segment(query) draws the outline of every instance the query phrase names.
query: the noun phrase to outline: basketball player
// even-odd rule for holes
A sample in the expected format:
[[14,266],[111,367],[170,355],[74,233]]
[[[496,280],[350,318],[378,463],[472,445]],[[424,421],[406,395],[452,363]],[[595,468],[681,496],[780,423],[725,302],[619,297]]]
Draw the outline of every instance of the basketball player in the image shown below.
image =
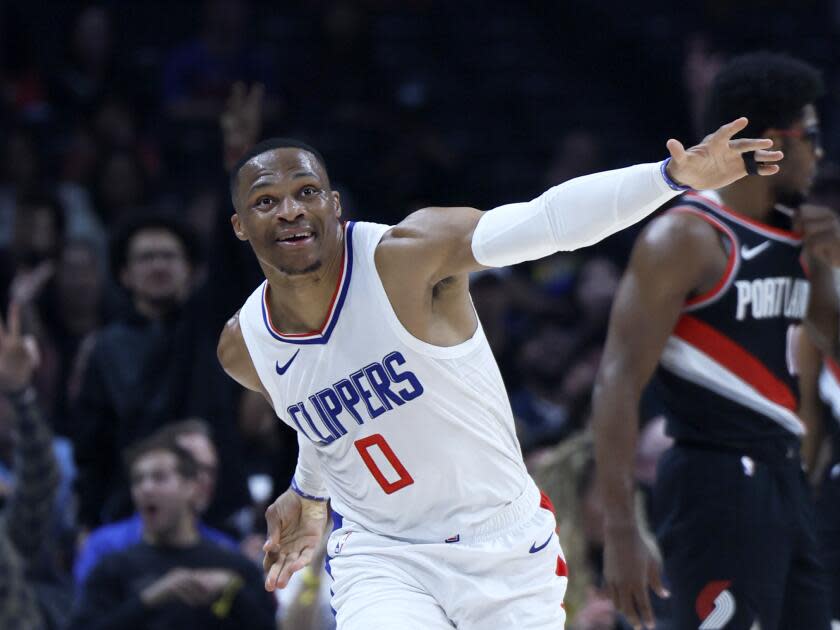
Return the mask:
[[[805,319],[818,342],[831,351],[837,339],[837,311],[830,271],[820,258],[837,265],[840,244],[840,225],[828,209],[799,204],[810,187],[821,152],[815,103],[823,88],[817,70],[788,56],[763,53],[736,58],[721,71],[711,86],[706,111],[707,124],[734,111],[747,111],[751,123],[744,133],[766,135],[785,155],[780,176],[770,178],[748,177],[703,194],[687,193],[674,207],[652,221],[640,235],[614,301],[607,341],[593,397],[597,466],[606,514],[605,577],[615,603],[634,624],[653,628],[647,585],[663,593],[656,561],[642,543],[633,514],[632,468],[637,436],[639,396],[656,369],[668,415],[668,432],[677,442],[661,459],[654,495],[654,510],[676,628],[749,629],[756,621],[762,630],[827,630],[829,622],[824,574],[816,553],[813,513],[799,460],[800,440],[804,430],[797,413],[797,387],[792,360],[798,325]],[[805,269],[800,262],[803,241],[808,251]]]
[[[782,159],[769,140],[731,139],[748,124],[743,118],[725,125],[690,150],[669,139],[670,160],[574,179],[527,203],[510,204],[483,213],[472,208],[426,208],[393,226],[341,221],[340,195],[332,190],[323,159],[315,149],[288,139],[266,140],[244,155],[231,174],[234,234],[250,243],[266,277],[221,334],[218,356],[228,373],[245,387],[264,393],[284,421],[298,431],[300,454],[292,485],[267,511],[266,589],[284,588],[291,574],[306,565],[319,545],[330,497],[335,527],[326,548],[339,629],[561,628],[564,621],[562,601],[567,579],[553,514],[525,470],[501,376],[470,301],[467,273],[484,268],[509,265],[588,245],[641,219],[677,194],[679,187],[718,188],[746,175],[742,152],[755,150],[760,163]],[[778,172],[775,164],[759,164],[763,176]]]

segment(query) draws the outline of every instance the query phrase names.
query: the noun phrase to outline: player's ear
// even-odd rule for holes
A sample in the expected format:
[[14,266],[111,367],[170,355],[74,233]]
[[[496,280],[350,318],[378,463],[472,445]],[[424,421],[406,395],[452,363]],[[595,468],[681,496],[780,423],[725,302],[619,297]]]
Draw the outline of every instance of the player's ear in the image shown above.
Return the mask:
[[340,198],[340,193],[334,190],[330,192],[332,193],[335,209],[335,214],[337,218],[341,216],[342,212],[342,208]]
[[247,236],[239,219],[238,213],[235,212],[231,217],[231,222],[235,234],[239,240],[246,241],[248,240]]

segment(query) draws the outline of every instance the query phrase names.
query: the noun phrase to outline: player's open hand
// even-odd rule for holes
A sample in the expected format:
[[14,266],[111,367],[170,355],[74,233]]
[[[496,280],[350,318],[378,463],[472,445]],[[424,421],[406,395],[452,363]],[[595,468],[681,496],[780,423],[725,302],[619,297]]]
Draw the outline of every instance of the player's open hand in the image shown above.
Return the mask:
[[777,173],[780,167],[773,163],[783,159],[783,152],[770,150],[773,144],[772,139],[732,139],[748,125],[748,119],[743,117],[721,127],[713,133],[707,136],[698,144],[687,149],[676,139],[669,139],[666,144],[671,156],[671,161],[668,166],[668,175],[682,185],[687,185],[697,190],[720,188],[740,179],[748,174],[742,154],[755,151],[754,158],[757,168],[757,174],[765,176]]
[[670,593],[662,586],[660,563],[642,539],[637,527],[633,525],[619,530],[607,530],[605,539],[604,562],[604,575],[607,591],[617,608],[634,628],[638,629],[644,627],[653,630],[656,626],[648,591],[649,587],[655,590],[660,597],[668,597]]
[[268,539],[263,547],[265,554],[263,565],[267,575],[265,583],[266,590],[272,591],[286,587],[292,575],[309,564],[317,550],[324,534],[327,517],[327,507],[325,502],[304,499],[292,490],[288,490],[266,509],[266,517],[268,528]]

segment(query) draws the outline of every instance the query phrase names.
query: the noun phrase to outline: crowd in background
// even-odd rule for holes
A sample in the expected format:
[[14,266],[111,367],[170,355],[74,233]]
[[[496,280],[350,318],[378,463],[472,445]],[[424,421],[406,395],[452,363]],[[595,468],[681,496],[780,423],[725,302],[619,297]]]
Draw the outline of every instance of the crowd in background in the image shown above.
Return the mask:
[[[789,51],[824,69],[829,93],[821,107],[827,161],[821,181],[828,188],[840,177],[830,162],[840,142],[836,118],[840,5],[816,0],[678,3],[559,2],[331,0],[277,2],[210,0],[174,2],[4,2],[0,17],[0,304],[15,303],[22,332],[36,339],[40,357],[32,378],[40,412],[29,434],[19,426],[19,404],[0,396],[0,500],[11,510],[24,486],[19,444],[50,436],[55,483],[40,492],[53,506],[38,549],[20,549],[21,601],[15,628],[127,627],[135,608],[105,623],[85,585],[105,583],[96,568],[112,550],[109,540],[140,540],[139,508],[164,509],[143,496],[133,468],[151,464],[139,456],[126,468],[125,449],[168,430],[174,463],[186,449],[197,466],[173,469],[197,485],[200,499],[190,498],[203,535],[259,566],[266,504],[287,487],[296,461],[296,438],[259,395],[245,392],[223,374],[214,354],[219,331],[262,278],[251,251],[231,234],[227,170],[253,141],[273,134],[301,138],[323,152],[334,186],[341,191],[346,218],[393,223],[425,205],[468,205],[484,208],[534,197],[548,187],[584,173],[662,158],[668,136],[692,142],[705,133],[696,126],[704,88],[727,55],[761,47]],[[515,268],[482,272],[471,279],[473,299],[505,378],[526,460],[555,499],[572,579],[566,604],[572,629],[616,628],[613,606],[599,588],[600,509],[593,488],[592,444],[587,427],[589,402],[612,299],[635,232],[630,229],[589,250],[558,255]],[[314,566],[280,597],[277,622],[294,629],[330,627],[328,580]],[[656,405],[648,405],[638,461],[639,487],[650,487],[658,454],[668,445]],[[188,607],[211,601],[223,602],[230,584],[199,573],[164,584]],[[214,606],[214,618],[221,628],[239,612]]]

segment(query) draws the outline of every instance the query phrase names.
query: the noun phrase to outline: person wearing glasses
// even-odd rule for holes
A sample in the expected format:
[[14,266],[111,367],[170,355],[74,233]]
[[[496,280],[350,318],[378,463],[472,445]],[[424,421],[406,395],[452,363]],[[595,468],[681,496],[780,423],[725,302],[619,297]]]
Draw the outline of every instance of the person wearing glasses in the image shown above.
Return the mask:
[[[745,629],[759,625],[763,630],[828,629],[830,625],[826,575],[817,549],[814,513],[798,455],[806,428],[798,414],[796,344],[802,327],[820,348],[837,355],[837,308],[830,267],[840,263],[840,222],[829,209],[804,203],[823,153],[815,104],[824,89],[819,71],[800,60],[773,53],[752,53],[731,60],[713,81],[705,108],[705,123],[712,126],[735,111],[750,118],[744,135],[771,138],[784,155],[779,173],[771,177],[746,177],[714,191],[688,192],[652,221],[639,236],[613,305],[606,347],[593,395],[596,463],[605,511],[605,581],[615,603],[633,624],[653,627],[648,587],[669,598],[674,628]],[[661,459],[654,494],[654,524],[664,563],[664,587],[656,553],[643,544],[634,514],[632,472],[638,432],[638,407],[641,393],[655,374],[667,415],[667,431],[676,443]]]

